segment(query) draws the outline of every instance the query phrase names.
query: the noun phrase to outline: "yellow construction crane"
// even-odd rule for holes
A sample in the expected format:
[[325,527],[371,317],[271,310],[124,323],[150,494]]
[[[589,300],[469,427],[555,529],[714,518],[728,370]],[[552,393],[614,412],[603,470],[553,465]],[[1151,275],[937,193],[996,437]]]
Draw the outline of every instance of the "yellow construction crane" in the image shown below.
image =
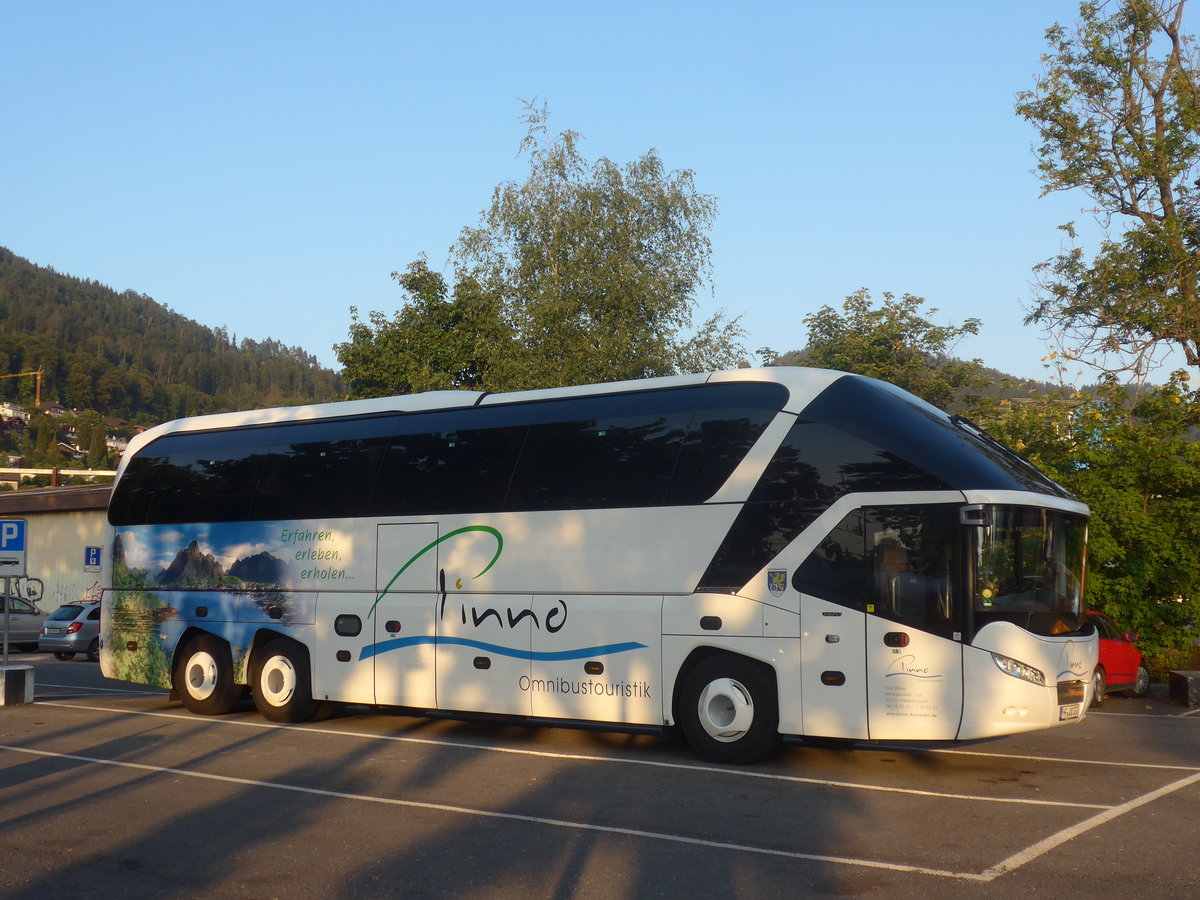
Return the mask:
[[42,381],[44,374],[44,370],[40,367],[39,370],[12,374],[0,375],[0,379],[27,377],[35,377],[35,406],[40,412],[40,401]]

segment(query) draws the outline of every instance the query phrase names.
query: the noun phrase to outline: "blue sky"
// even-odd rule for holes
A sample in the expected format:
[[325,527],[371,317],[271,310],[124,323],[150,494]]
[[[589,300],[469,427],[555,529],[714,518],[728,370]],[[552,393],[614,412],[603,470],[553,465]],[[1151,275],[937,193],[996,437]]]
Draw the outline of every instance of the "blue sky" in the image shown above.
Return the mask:
[[1046,347],[1038,330],[1022,325],[1034,265],[1059,250],[1061,222],[1088,219],[1083,196],[1039,197],[1031,128],[1013,114],[1014,95],[1034,83],[1048,25],[1075,19],[1074,0],[1011,0],[1005,4],[857,2],[829,3],[318,3],[2,3],[6,49],[0,57],[6,116],[0,151],[0,245],[43,266],[147,295],[194,320],[245,337],[300,346],[335,368],[334,343],[347,339],[350,306],[394,312],[401,296],[390,275],[423,253],[448,275],[447,252],[462,227],[476,224],[495,184],[524,176],[520,97],[548,101],[552,128],[580,131],[585,154],[624,163],[655,147],[669,169],[694,169],[698,188],[719,200],[713,237],[714,293],[702,296],[697,321],[718,308],[742,317],[750,348],[798,349],[805,341],[804,316],[861,288],[926,297],[939,324],[981,317],[983,332],[956,351],[1022,377],[1043,377]]

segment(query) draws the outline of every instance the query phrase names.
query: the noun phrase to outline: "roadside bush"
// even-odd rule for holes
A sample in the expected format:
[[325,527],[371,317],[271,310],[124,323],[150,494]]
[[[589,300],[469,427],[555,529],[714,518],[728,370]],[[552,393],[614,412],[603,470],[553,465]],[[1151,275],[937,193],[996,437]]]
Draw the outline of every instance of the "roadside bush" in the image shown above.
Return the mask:
[[1153,682],[1165,683],[1168,679],[1168,673],[1173,670],[1200,670],[1200,645],[1186,648],[1167,648],[1156,653],[1152,656],[1146,655],[1145,661]]

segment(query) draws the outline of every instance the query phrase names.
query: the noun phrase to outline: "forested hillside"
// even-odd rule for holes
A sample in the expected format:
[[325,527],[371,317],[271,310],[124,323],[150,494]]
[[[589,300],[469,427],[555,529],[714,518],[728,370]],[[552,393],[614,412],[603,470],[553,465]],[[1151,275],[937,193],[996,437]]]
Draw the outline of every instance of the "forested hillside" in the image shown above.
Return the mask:
[[[313,355],[273,340],[232,339],[224,328],[211,328],[184,317],[147,296],[131,291],[119,293],[98,282],[67,276],[34,264],[0,247],[0,375],[43,370],[42,401],[53,400],[72,408],[123,417],[134,423],[150,424],[181,416],[266,406],[335,400],[342,388],[339,374],[321,367]],[[34,378],[0,379],[0,399],[33,404]]]

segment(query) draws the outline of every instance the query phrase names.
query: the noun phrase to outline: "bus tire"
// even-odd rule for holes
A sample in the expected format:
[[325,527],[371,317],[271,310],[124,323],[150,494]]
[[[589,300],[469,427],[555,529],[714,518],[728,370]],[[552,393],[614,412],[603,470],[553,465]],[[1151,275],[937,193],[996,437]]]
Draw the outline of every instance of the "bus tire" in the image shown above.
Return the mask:
[[701,661],[687,676],[681,689],[678,719],[687,740],[698,755],[713,762],[744,764],[760,759],[775,749],[779,742],[777,698],[772,680],[764,667],[745,658],[721,653]]
[[307,652],[298,643],[285,639],[272,639],[254,655],[252,666],[251,690],[256,707],[263,716],[270,721],[282,723],[296,723],[311,720],[319,707],[312,695],[310,671]]
[[188,641],[177,658],[173,681],[174,687],[186,709],[195,714],[208,715],[223,715],[233,708],[239,696],[238,686],[234,681],[230,649],[227,643],[211,635],[201,634]]

